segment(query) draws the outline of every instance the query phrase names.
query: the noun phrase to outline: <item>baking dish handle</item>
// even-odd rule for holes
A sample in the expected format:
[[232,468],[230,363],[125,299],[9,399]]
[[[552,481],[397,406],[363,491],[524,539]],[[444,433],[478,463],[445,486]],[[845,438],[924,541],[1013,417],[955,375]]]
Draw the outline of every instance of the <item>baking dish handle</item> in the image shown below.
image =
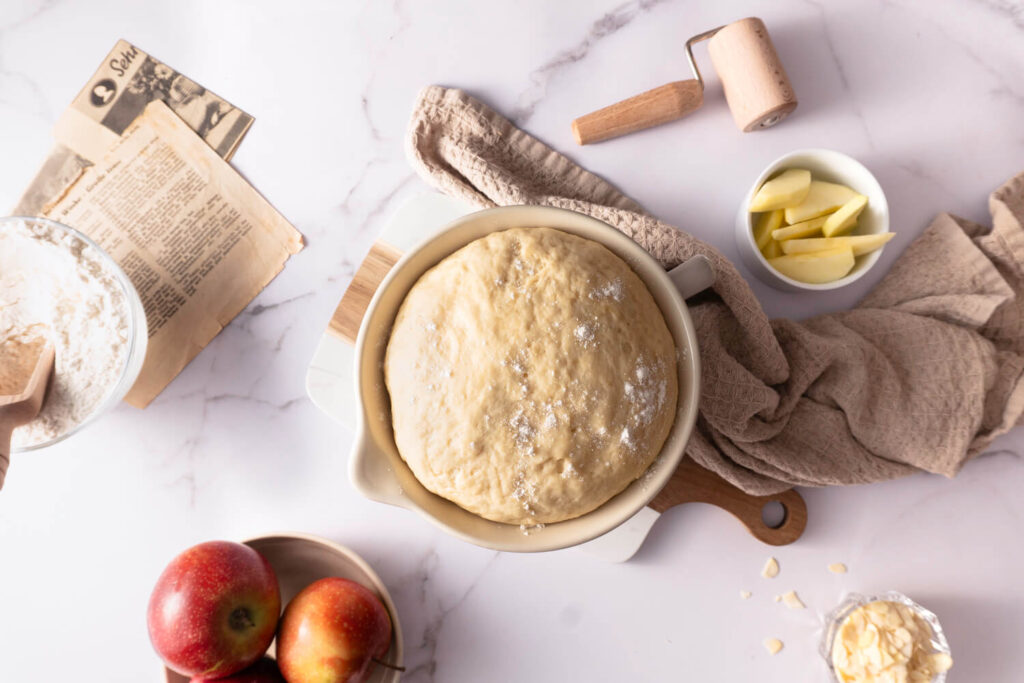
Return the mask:
[[715,274],[709,259],[703,255],[697,255],[684,262],[668,271],[669,277],[684,299],[688,298],[712,286],[715,280]]
[[409,507],[409,503],[405,496],[401,485],[387,455],[378,448],[364,428],[357,436],[349,462],[349,477],[354,487],[365,497],[371,500],[401,507]]

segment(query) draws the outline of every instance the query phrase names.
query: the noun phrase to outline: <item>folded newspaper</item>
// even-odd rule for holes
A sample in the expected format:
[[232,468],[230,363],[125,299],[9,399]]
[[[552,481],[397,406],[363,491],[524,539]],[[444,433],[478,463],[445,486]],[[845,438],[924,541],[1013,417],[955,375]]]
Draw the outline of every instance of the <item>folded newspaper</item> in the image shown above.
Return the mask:
[[302,249],[302,235],[227,163],[254,118],[131,45],[121,40],[56,124],[54,132],[58,142],[16,208],[15,214],[46,216],[77,229],[94,239],[119,263],[139,292],[146,314],[150,341],[141,374],[125,400],[136,407],[146,407],[237,314],[281,271],[289,256]]

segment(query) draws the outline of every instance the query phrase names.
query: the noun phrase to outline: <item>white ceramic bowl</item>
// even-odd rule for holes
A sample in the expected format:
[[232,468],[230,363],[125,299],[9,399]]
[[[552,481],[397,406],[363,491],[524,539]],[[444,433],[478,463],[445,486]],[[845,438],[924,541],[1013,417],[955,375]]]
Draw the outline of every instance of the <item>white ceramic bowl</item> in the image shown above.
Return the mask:
[[756,246],[753,234],[753,215],[749,211],[749,205],[755,193],[766,180],[787,168],[802,168],[811,171],[813,179],[843,184],[868,197],[868,204],[858,219],[858,225],[852,234],[861,235],[889,232],[889,212],[886,197],[878,181],[866,167],[848,155],[828,149],[800,149],[781,156],[764,169],[745,195],[738,209],[735,224],[735,236],[740,256],[747,268],[764,283],[784,291],[820,291],[836,289],[852,283],[861,277],[877,262],[882,249],[857,257],[852,269],[845,277],[829,283],[811,284],[798,281],[786,276],[772,268]]
[[45,225],[65,234],[70,244],[87,246],[97,253],[107,269],[115,275],[122,289],[128,309],[129,331],[129,347],[125,362],[117,382],[112,384],[106,396],[87,418],[66,432],[50,440],[22,448],[14,448],[13,453],[41,449],[67,439],[119,403],[125,396],[137,380],[145,358],[148,339],[148,328],[144,309],[136,289],[118,264],[96,243],[86,235],[66,225],[42,217],[12,216],[0,219],[0,232],[6,224],[25,222],[29,224]]
[[[262,554],[274,570],[278,580],[283,608],[305,587],[324,577],[341,577],[357,582],[376,593],[388,611],[392,622],[392,644],[383,660],[394,666],[403,666],[403,638],[397,611],[386,586],[372,568],[355,551],[323,538],[305,534],[281,533],[247,539],[244,543]],[[367,683],[397,683],[402,676],[399,670],[374,665]],[[164,667],[165,683],[188,683],[189,679]],[[277,652],[273,643],[268,653],[273,657]]]
[[[618,230],[594,218],[568,210],[534,206],[518,206],[485,210],[460,218],[404,255],[378,287],[365,313],[356,343],[354,372],[358,407],[357,434],[349,465],[352,484],[367,498],[411,509],[450,534],[475,544],[498,550],[527,552],[553,550],[579,544],[600,536],[631,518],[661,490],[676,468],[696,419],[700,384],[699,357],[695,329],[683,299],[711,285],[714,275],[705,257],[696,257],[667,273],[651,255]],[[678,352],[679,397],[675,422],[660,454],[647,472],[623,491],[590,513],[530,531],[513,525],[486,520],[428,491],[419,483],[398,452],[392,430],[389,395],[384,382],[383,361],[393,322],[405,295],[422,274],[444,258],[474,240],[496,231],[543,226],[558,229],[601,243],[627,262],[648,287],[666,320]]]

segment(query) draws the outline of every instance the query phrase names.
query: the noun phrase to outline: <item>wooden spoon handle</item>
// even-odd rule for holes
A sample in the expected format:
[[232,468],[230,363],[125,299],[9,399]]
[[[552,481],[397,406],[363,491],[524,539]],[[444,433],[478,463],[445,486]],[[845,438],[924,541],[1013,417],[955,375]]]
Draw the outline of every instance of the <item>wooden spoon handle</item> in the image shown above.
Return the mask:
[[679,119],[700,107],[703,101],[703,88],[696,79],[673,82],[653,89],[601,109],[576,119],[572,123],[573,134],[578,144],[583,145],[602,141]]
[[0,417],[0,489],[3,488],[6,472],[8,468],[11,449],[11,439],[14,427]]
[[[807,510],[805,501],[799,493],[791,489],[778,494],[766,496],[753,496],[742,491],[712,472],[698,465],[689,458],[685,458],[667,484],[651,502],[649,506],[661,513],[675,505],[690,502],[700,502],[712,504],[727,511],[737,518],[759,540],[770,545],[785,545],[793,542],[801,536],[807,524]],[[769,502],[779,502],[786,512],[783,521],[777,528],[770,527],[762,520],[762,509]]]

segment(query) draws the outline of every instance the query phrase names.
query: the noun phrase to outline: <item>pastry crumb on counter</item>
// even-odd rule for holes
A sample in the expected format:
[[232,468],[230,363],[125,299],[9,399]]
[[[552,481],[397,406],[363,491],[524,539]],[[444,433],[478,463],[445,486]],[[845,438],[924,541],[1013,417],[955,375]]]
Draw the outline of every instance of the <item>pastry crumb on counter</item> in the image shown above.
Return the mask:
[[834,563],[829,565],[828,564],[828,569],[831,573],[838,574],[843,574],[847,573],[847,566],[843,563]]
[[764,646],[770,655],[775,655],[783,649],[783,645],[782,641],[776,638],[768,638],[764,640]]
[[774,557],[770,557],[766,562],[761,573],[762,577],[767,578],[775,578],[779,572],[779,566],[777,561]]
[[807,607],[800,599],[794,590],[792,590],[781,596],[781,600],[789,609],[803,609]]
[[780,602],[782,600],[782,596],[780,595],[775,595],[773,599],[775,603],[776,602]]
[[752,594],[751,592],[746,590],[742,590],[741,592],[740,590],[740,597],[745,600],[750,598]]

